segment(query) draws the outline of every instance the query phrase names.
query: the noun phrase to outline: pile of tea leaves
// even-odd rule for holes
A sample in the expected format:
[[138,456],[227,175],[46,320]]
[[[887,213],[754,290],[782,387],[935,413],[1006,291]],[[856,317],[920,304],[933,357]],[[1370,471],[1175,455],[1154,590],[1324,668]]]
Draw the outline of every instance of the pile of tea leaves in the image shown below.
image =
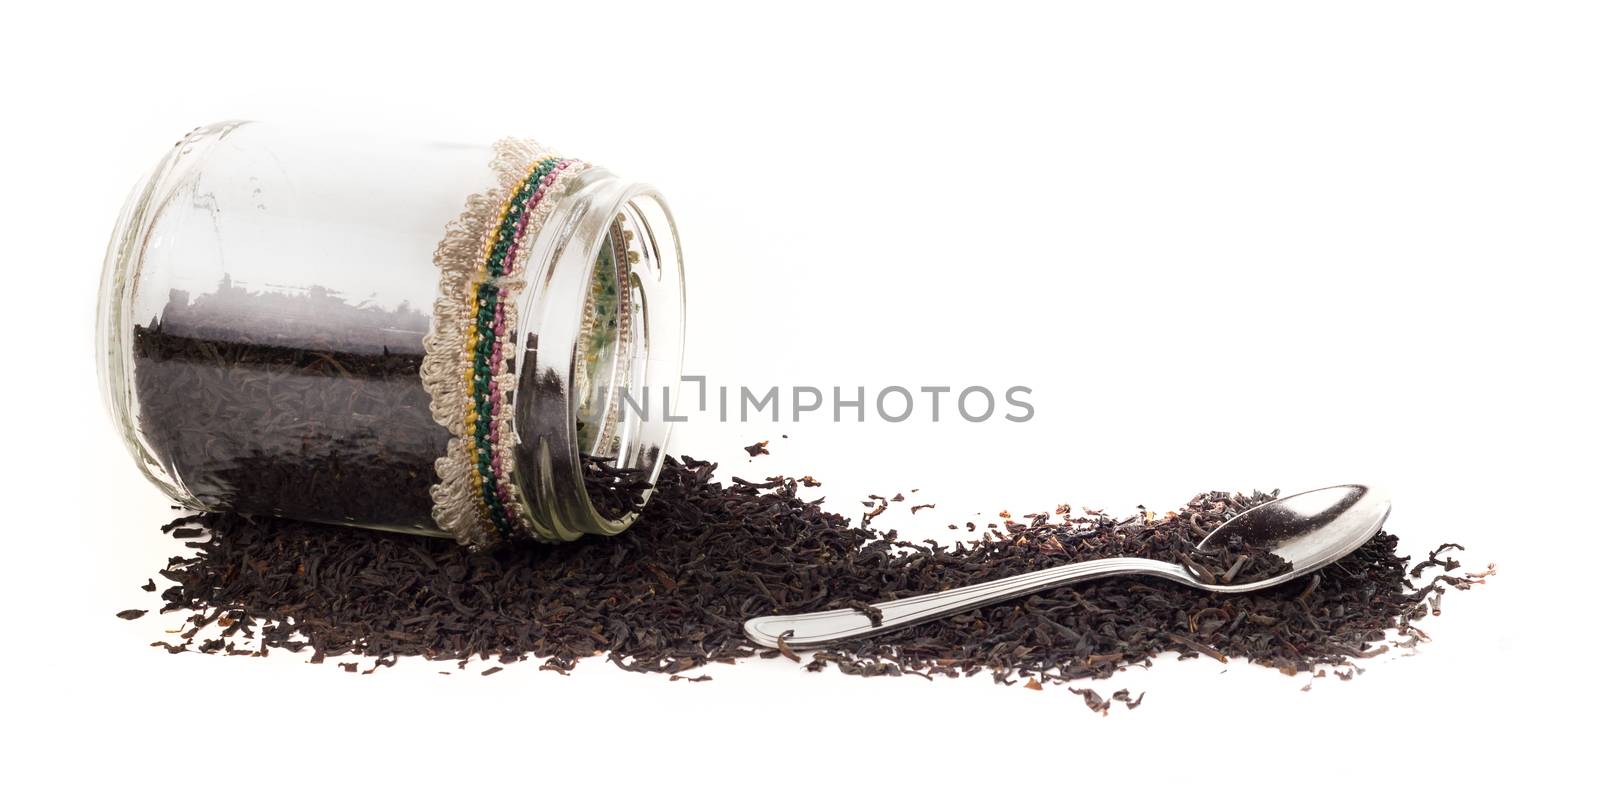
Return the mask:
[[[1104,678],[1169,651],[1187,657],[1240,658],[1289,673],[1354,675],[1357,661],[1427,639],[1414,622],[1433,612],[1447,588],[1468,589],[1493,572],[1463,573],[1442,547],[1412,569],[1386,531],[1331,567],[1273,588],[1233,595],[1214,594],[1150,577],[1113,578],[1063,587],[934,622],[805,652],[757,648],[742,635],[742,622],[751,616],[849,608],[1094,558],[1133,555],[1184,564],[1203,579],[1245,581],[1278,572],[1283,562],[1235,541],[1203,555],[1194,547],[1210,530],[1271,495],[1201,494],[1176,512],[1119,518],[1062,507],[983,531],[979,539],[951,546],[909,541],[871,526],[875,511],[855,522],[799,495],[815,479],[717,482],[714,463],[670,458],[639,521],[623,535],[558,546],[525,544],[476,553],[447,540],[363,531],[263,517],[207,513],[181,518],[164,528],[189,548],[159,572],[171,586],[144,585],[186,620],[176,636],[153,644],[169,651],[266,657],[273,649],[308,653],[313,663],[345,658],[342,668],[370,672],[409,656],[456,661],[462,670],[475,658],[504,665],[534,658],[546,669],[567,672],[586,659],[602,656],[623,669],[704,680],[697,667],[755,657],[789,657],[810,670],[837,669],[851,675],[949,677],[988,673],[998,682],[1034,687],[1086,678]],[[1104,712],[1112,701],[1073,687],[1090,707]],[[1120,690],[1114,697],[1133,707],[1139,702]]]

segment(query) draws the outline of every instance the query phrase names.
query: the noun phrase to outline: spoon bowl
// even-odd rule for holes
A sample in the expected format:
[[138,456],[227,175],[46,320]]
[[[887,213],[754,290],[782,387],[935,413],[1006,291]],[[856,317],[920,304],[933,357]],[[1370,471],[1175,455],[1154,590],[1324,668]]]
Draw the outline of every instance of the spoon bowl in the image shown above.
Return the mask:
[[1368,486],[1349,484],[1312,490],[1280,498],[1248,509],[1217,527],[1200,542],[1198,549],[1206,551],[1209,545],[1235,535],[1247,543],[1265,548],[1290,564],[1290,570],[1275,577],[1239,585],[1202,585],[1223,592],[1245,592],[1283,583],[1321,568],[1351,553],[1380,531],[1391,509],[1391,503],[1383,492]]
[[945,591],[874,604],[882,619],[875,626],[866,614],[853,609],[758,617],[748,620],[744,627],[747,638],[762,646],[802,648],[871,635],[932,620],[1055,587],[1100,577],[1122,575],[1152,575],[1213,592],[1240,593],[1282,584],[1319,569],[1353,552],[1381,530],[1392,506],[1386,494],[1366,485],[1346,484],[1294,494],[1253,507],[1226,521],[1200,541],[1201,552],[1235,534],[1247,544],[1266,548],[1289,564],[1288,570],[1275,576],[1241,584],[1206,584],[1180,564],[1142,558],[1118,557],[1074,563]]

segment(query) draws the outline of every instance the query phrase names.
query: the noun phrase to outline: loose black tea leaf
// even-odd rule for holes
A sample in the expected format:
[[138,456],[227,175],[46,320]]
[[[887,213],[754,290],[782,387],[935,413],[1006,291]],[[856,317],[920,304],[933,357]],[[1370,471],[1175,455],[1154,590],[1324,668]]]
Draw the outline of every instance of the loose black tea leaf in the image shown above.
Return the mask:
[[1137,699],[1131,697],[1131,692],[1125,688],[1115,691],[1112,695],[1112,699],[1118,701],[1123,702],[1126,708],[1130,710],[1137,708],[1141,705],[1145,695],[1142,691]]
[[116,616],[125,620],[134,620],[140,618],[146,614],[147,610],[133,609],[128,609],[116,613]]
[[[275,648],[329,657],[373,657],[373,670],[405,656],[454,661],[543,659],[542,668],[566,673],[583,660],[602,656],[625,670],[683,676],[697,667],[761,656],[803,661],[793,649],[759,650],[741,632],[747,617],[846,608],[868,613],[871,604],[1100,557],[1133,556],[1192,563],[1236,584],[1275,572],[1282,563],[1233,539],[1200,552],[1195,545],[1224,521],[1271,496],[1206,493],[1165,517],[1146,512],[1122,520],[1097,512],[1029,515],[975,541],[947,546],[903,541],[798,498],[801,482],[776,476],[760,483],[715,481],[715,464],[686,457],[666,461],[652,499],[627,534],[559,546],[517,544],[479,553],[445,540],[400,534],[363,532],[261,516],[201,513],[168,525],[209,532],[162,568],[164,609],[184,614],[196,645],[208,653],[250,654]],[[1308,577],[1250,593],[1214,594],[1152,577],[1126,577],[1066,586],[941,620],[810,651],[802,668],[866,676],[956,677],[987,673],[1000,683],[1104,678],[1165,653],[1244,660],[1292,674],[1328,668],[1349,679],[1357,661],[1380,652],[1386,638],[1409,650],[1427,637],[1413,622],[1428,615],[1444,591],[1480,585],[1493,569],[1460,577],[1442,572],[1414,585],[1394,536],[1384,531],[1334,566]],[[1080,692],[1088,706],[1102,712],[1112,701]],[[393,459],[369,468],[401,469]],[[228,638],[221,653],[206,641]]]
[[1099,695],[1095,690],[1088,688],[1081,689],[1069,687],[1069,691],[1082,697],[1085,704],[1091,711],[1108,714],[1111,703]]
[[1425,568],[1432,566],[1442,566],[1446,571],[1453,570],[1460,564],[1453,559],[1439,560],[1438,556],[1445,551],[1454,550],[1464,550],[1461,545],[1452,543],[1445,543],[1432,550],[1428,555],[1427,559],[1420,562],[1412,569],[1411,576],[1416,579]]
[[790,648],[786,640],[793,632],[785,632],[777,637],[777,650],[783,656],[795,662],[800,662],[801,658]]
[[882,625],[883,611],[865,601],[853,600],[845,602],[845,607],[856,611],[866,616],[869,620],[871,626],[875,628]]
[[863,505],[871,508],[868,512],[863,515],[861,523],[864,529],[869,524],[871,520],[886,511],[888,504],[888,500],[881,496],[872,495],[868,497],[871,501],[863,502]]
[[742,448],[752,457],[770,454],[767,448],[768,441],[761,441]]

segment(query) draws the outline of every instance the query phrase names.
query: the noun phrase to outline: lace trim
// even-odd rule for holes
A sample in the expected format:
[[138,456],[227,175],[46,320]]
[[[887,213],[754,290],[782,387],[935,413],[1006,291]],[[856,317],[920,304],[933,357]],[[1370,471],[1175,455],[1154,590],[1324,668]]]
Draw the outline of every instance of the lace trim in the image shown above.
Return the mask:
[[434,464],[439,480],[430,488],[435,522],[462,543],[479,549],[513,536],[539,537],[513,476],[514,437],[510,398],[515,382],[517,300],[526,284],[526,266],[534,240],[577,175],[590,167],[584,162],[557,157],[530,140],[505,139],[495,144],[491,165],[498,183],[484,193],[469,196],[461,216],[449,223],[433,258],[441,273],[432,327],[425,339],[421,379],[430,396],[430,413],[452,436],[444,456]]

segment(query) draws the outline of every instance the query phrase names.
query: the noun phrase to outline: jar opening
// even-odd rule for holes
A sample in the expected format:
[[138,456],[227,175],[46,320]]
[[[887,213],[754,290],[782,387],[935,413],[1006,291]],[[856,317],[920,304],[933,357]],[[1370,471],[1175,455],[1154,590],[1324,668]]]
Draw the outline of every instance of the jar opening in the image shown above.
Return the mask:
[[664,460],[681,366],[683,295],[681,256],[671,215],[661,197],[650,187],[624,183],[602,171],[574,193],[561,237],[553,243],[548,269],[529,289],[524,319],[536,319],[537,329],[528,332],[516,400],[518,425],[517,477],[541,535],[569,541],[582,534],[615,534],[628,527],[648,500]]

